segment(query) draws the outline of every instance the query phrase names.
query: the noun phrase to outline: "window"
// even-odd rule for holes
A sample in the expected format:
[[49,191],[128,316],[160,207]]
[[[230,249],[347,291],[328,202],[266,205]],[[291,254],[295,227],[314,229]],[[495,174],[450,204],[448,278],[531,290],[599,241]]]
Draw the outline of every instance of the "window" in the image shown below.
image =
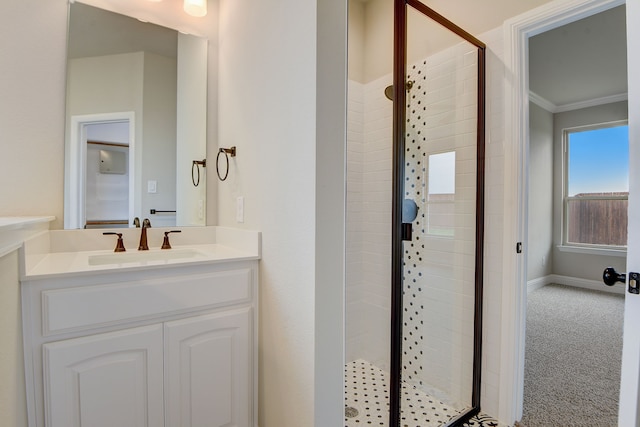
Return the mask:
[[564,244],[570,246],[578,246],[605,247],[613,249],[624,249],[627,243],[628,168],[629,162],[628,127],[626,123],[617,122],[593,127],[565,130],[565,176],[564,199]]
[[456,153],[452,151],[435,154],[428,155],[428,167],[427,216],[427,234],[431,236],[448,237],[454,236],[455,216],[455,186],[456,170],[455,166],[456,158]]

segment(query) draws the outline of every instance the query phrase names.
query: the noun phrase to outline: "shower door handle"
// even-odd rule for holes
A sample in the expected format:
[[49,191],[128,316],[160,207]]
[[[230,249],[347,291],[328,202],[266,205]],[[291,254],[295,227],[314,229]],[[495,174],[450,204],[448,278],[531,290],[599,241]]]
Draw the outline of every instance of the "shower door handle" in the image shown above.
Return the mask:
[[402,241],[412,241],[412,223],[416,218],[418,214],[418,207],[414,200],[410,199],[404,199],[402,207]]
[[412,239],[412,223],[402,223],[402,240],[405,241],[411,241]]

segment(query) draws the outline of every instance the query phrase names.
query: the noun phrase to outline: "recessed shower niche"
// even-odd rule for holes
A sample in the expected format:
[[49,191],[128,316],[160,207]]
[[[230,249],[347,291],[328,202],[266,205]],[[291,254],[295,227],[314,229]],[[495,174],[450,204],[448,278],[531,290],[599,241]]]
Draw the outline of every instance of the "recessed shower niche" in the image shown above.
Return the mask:
[[[480,381],[484,167],[484,44],[418,1],[373,0],[350,3],[350,30],[347,166],[347,229],[345,410],[345,425],[409,426],[414,427],[463,425],[480,411]],[[476,416],[476,425],[484,425]]]

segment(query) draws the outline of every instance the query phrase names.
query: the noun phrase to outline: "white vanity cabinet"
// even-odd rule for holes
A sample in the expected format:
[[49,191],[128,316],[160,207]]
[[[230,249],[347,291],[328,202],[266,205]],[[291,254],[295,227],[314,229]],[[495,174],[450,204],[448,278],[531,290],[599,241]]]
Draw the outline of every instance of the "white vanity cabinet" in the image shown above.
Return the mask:
[[46,425],[53,427],[84,426],[106,427],[113,426],[124,426],[139,427],[164,425],[163,406],[163,338],[161,325],[143,327],[50,343],[43,345],[44,363],[44,392],[47,414]]
[[249,356],[251,313],[248,308],[228,312],[218,313],[165,323],[165,351],[166,379],[165,402],[166,426],[250,426],[250,412],[238,408],[249,408],[251,391],[251,361]]
[[23,315],[29,427],[188,427],[211,426],[255,427],[257,418],[257,261],[240,261],[144,270],[22,280]]

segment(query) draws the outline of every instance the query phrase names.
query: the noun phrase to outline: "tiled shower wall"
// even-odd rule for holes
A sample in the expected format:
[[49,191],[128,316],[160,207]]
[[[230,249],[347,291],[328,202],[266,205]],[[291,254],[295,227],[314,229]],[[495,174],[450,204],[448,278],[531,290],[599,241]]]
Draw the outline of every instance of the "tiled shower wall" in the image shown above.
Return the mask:
[[[349,81],[349,116],[347,194],[347,313],[346,352],[347,362],[360,358],[367,360],[388,371],[390,302],[391,190],[391,173],[392,103],[383,96],[384,87],[391,83],[391,75],[366,84]],[[482,406],[485,412],[497,415],[499,386],[502,280],[503,235],[502,231],[504,195],[503,186],[503,134],[504,65],[502,61],[502,32],[499,28],[479,36],[487,45],[487,107],[485,211],[485,273],[482,388]]]
[[[406,140],[405,197],[418,203],[418,216],[413,223],[413,240],[404,244],[404,304],[403,379],[457,409],[470,405],[472,384],[475,262],[476,142],[477,105],[477,55],[475,47],[467,43],[462,43],[408,66],[408,79],[414,82],[408,94],[409,101]],[[431,163],[443,155],[455,155],[455,165],[445,163],[447,169],[437,173],[429,171]],[[444,176],[451,188],[435,188]]]
[[347,158],[348,165],[347,176],[347,339],[346,347],[347,362],[362,358],[385,370],[389,369],[391,248],[391,207],[392,189],[391,185],[392,151],[391,141],[392,131],[392,103],[384,95],[384,89],[392,79],[388,76],[365,85],[349,80],[348,131]]

